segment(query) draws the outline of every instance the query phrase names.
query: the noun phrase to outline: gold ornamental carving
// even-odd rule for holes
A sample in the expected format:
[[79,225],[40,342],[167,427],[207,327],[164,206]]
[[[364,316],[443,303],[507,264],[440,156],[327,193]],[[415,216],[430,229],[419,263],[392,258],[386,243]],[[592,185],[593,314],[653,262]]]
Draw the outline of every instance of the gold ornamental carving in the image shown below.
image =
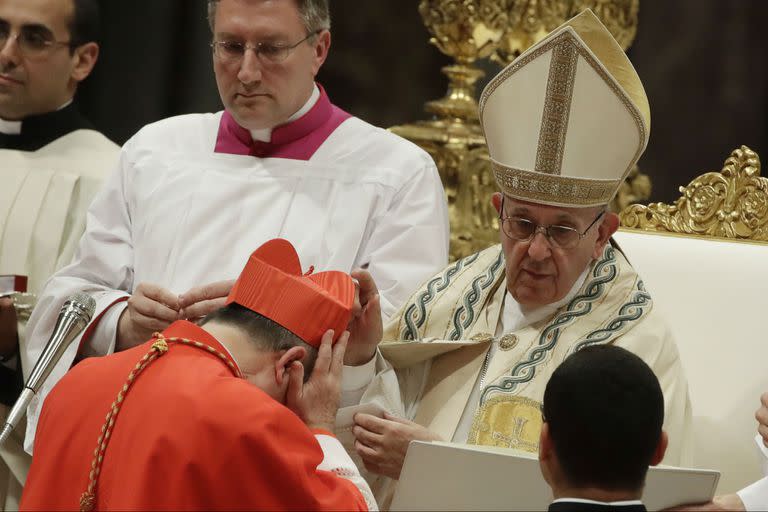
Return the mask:
[[506,5],[509,0],[449,0],[433,1],[423,0],[419,6],[419,11],[426,26],[432,36],[430,42],[442,52],[455,60],[457,64],[444,67],[443,72],[449,77],[449,91],[443,99],[428,102],[425,107],[426,111],[440,116],[464,120],[469,119],[476,120],[478,116],[475,95],[475,82],[484,76],[484,72],[472,65],[477,60],[489,57],[497,48],[508,24]]
[[[635,36],[639,0],[421,0],[418,8],[430,36],[430,42],[445,54],[454,59],[455,64],[442,68],[448,79],[448,89],[445,97],[427,103],[425,109],[432,119],[391,127],[391,131],[412,141],[427,151],[436,162],[447,196],[451,226],[451,242],[450,257],[454,260],[478,251],[498,242],[498,219],[490,201],[491,194],[497,191],[491,169],[486,143],[479,123],[476,84],[486,73],[474,64],[481,59],[490,59],[500,65],[506,65],[531,45],[543,38],[547,33],[586,8],[591,8],[626,50]],[[650,198],[650,182],[645,176],[634,171],[611,206],[617,211],[624,205]]]
[[645,201],[651,197],[652,187],[651,179],[647,175],[640,172],[636,164],[629,173],[622,184],[620,185],[616,195],[609,205],[610,210],[614,212],[620,212],[627,208],[628,206]]
[[746,239],[756,241],[768,241],[768,178],[760,177],[760,157],[746,146],[742,146],[732,152],[720,172],[708,172],[696,178],[687,187],[680,187],[681,197],[672,204],[652,203],[648,205],[633,205],[620,212],[621,226],[647,231],[668,232],[734,239]]

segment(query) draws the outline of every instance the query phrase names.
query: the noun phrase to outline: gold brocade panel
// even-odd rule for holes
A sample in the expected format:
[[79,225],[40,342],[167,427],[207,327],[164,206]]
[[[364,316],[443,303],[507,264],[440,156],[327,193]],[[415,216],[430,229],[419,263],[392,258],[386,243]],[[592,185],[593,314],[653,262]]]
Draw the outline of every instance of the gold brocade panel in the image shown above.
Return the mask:
[[468,443],[472,444],[510,448],[533,453],[538,453],[539,439],[543,422],[540,403],[526,397],[502,395],[487,400],[475,415],[472,428],[469,434]]

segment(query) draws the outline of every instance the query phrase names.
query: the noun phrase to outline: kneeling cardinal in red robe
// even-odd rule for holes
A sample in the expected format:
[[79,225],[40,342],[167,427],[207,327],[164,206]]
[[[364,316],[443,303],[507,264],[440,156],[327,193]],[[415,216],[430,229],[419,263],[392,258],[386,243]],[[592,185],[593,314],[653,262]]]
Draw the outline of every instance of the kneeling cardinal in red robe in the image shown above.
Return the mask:
[[341,370],[356,289],[350,276],[340,271],[303,275],[295,249],[286,240],[272,240],[255,251],[232,289],[225,307],[207,316],[199,325],[180,320],[141,346],[105,357],[86,359],[70,370],[47,397],[38,426],[34,458],[21,502],[21,510],[217,510],[365,510],[376,507],[367,485],[340,443],[331,434],[339,399]]

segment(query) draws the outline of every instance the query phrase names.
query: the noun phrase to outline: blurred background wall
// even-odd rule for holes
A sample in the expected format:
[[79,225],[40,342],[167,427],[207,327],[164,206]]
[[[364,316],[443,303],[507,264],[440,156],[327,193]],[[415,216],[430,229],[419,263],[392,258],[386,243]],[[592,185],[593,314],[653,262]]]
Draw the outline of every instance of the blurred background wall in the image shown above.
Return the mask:
[[[653,181],[652,201],[671,201],[678,196],[677,188],[704,171],[719,170],[730,152],[743,143],[759,153],[768,167],[768,37],[764,21],[768,18],[768,0],[641,0],[638,33],[629,55],[645,85],[652,109],[651,142],[639,166]],[[103,0],[104,33],[101,58],[95,72],[82,87],[77,99],[86,115],[112,139],[121,144],[145,124],[173,115],[222,109],[213,77],[209,45],[210,35],[205,16],[205,0]],[[423,102],[443,96],[447,84],[439,69],[450,61],[428,43],[428,36],[417,11],[418,0],[330,0],[333,21],[331,54],[319,76],[334,103],[369,122],[385,127],[424,118]],[[492,73],[497,70],[490,63],[486,68]]]

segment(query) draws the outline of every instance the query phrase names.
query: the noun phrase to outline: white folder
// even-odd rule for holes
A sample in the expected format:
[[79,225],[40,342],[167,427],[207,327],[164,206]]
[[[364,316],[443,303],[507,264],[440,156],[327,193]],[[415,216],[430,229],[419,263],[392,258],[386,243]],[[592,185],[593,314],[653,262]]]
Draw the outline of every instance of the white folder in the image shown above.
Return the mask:
[[[551,491],[541,474],[537,457],[531,454],[510,449],[449,443],[413,441],[409,447],[391,507],[392,511],[441,510],[546,510],[553,499]],[[677,505],[707,502],[713,498],[720,475],[719,471],[661,466],[650,467],[642,499],[648,510],[660,510]]]

